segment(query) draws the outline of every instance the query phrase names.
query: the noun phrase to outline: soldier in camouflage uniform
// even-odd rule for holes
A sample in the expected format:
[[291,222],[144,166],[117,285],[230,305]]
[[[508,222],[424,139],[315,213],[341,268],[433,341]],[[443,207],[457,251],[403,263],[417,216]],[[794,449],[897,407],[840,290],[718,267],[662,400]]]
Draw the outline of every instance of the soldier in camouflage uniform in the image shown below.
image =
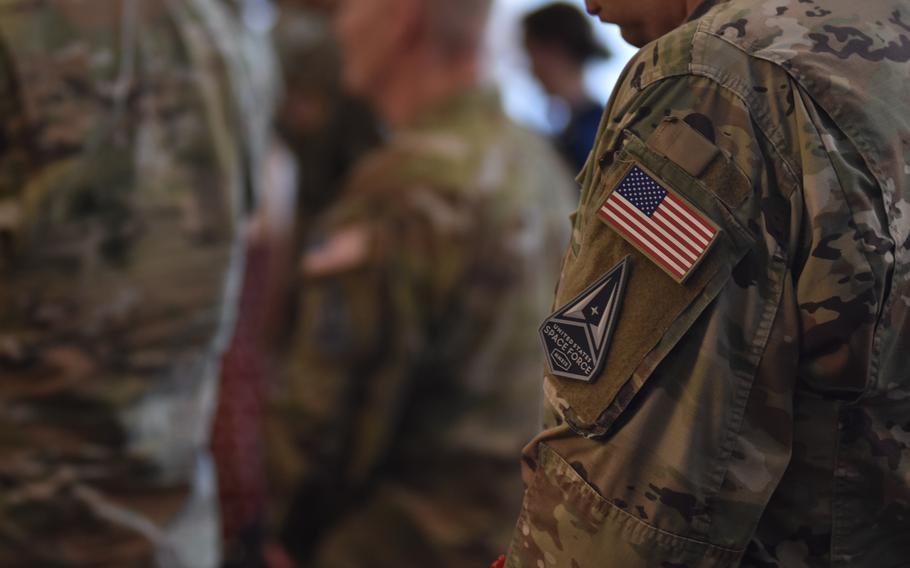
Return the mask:
[[214,567],[219,558],[213,475],[205,453],[220,350],[233,297],[242,198],[263,151],[268,102],[250,72],[253,61],[261,74],[269,65],[224,4],[210,0],[94,0],[90,2],[6,0],[0,4],[0,426],[0,565],[5,568],[64,567]]
[[485,0],[344,0],[339,18],[348,85],[367,96],[393,128],[390,145],[369,155],[350,177],[340,201],[321,217],[300,266],[298,326],[286,376],[273,392],[267,433],[276,516],[285,546],[306,566],[359,568],[413,566],[453,567],[484,566],[493,552],[505,546],[520,503],[520,471],[515,456],[538,422],[539,390],[531,378],[541,362],[533,327],[549,307],[559,257],[567,242],[571,180],[545,142],[506,120],[494,95],[477,87],[478,42],[487,8]]
[[[645,45],[629,65],[606,111],[595,148],[583,173],[583,197],[557,293],[557,310],[540,329],[547,353],[545,430],[525,449],[526,495],[506,564],[512,567],[896,566],[910,563],[910,228],[910,8],[904,0],[693,0],[651,1],[588,1],[589,12],[620,25],[626,38]],[[605,324],[587,310],[604,306],[612,309]],[[592,328],[592,342],[577,331]]]

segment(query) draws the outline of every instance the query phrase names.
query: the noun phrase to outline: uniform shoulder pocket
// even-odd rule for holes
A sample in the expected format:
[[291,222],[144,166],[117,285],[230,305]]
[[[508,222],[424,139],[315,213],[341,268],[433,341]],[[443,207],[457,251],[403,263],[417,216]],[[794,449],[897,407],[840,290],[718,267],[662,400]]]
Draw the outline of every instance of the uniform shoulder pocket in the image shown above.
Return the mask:
[[744,207],[753,190],[747,178],[725,156],[706,147],[697,149],[701,156],[679,163],[684,147],[663,142],[677,139],[670,130],[677,127],[668,123],[660,127],[646,144],[631,131],[625,131],[622,145],[598,179],[581,214],[589,217],[583,225],[578,253],[568,260],[557,295],[557,310],[540,329],[547,365],[547,394],[575,431],[587,436],[604,435],[663,360],[728,282],[734,269],[757,241],[735,216]]

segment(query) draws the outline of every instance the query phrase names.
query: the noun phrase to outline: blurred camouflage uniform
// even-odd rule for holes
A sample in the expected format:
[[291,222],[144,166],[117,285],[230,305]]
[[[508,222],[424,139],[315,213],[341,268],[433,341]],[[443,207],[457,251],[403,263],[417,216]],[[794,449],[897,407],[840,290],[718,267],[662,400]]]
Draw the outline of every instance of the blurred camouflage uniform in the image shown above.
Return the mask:
[[10,0],[0,4],[0,375],[0,484],[0,567],[158,566],[198,568],[217,565],[217,523],[212,470],[205,452],[220,353],[235,292],[241,198],[253,179],[268,100],[253,93],[249,63],[240,59],[245,31],[221,4],[207,0],[112,0],[35,2]]
[[520,482],[516,454],[538,422],[539,393],[531,377],[541,364],[533,327],[549,305],[557,260],[569,236],[566,223],[572,186],[556,156],[535,136],[509,123],[493,94],[475,91],[462,94],[395,135],[389,147],[372,153],[354,172],[339,203],[324,216],[302,261],[299,300],[300,318],[286,379],[272,396],[268,436],[276,517],[284,523],[284,544],[301,559],[313,554],[315,567],[446,566],[485,565],[493,552],[507,543],[510,523],[519,506]]
[[[628,257],[629,276],[605,365],[592,384],[556,377],[551,366],[545,381],[547,427],[525,451],[527,493],[506,565],[513,567],[564,566],[898,566],[910,560],[910,289],[910,116],[906,91],[910,78],[910,10],[904,1],[729,0],[703,2],[688,23],[643,48],[628,67],[602,121],[598,145],[584,172],[582,204],[558,289],[557,306],[569,305],[581,290]],[[614,191],[633,167],[682,198],[720,231],[691,276],[680,285],[607,223]]]
[[315,218],[338,197],[346,176],[361,157],[380,143],[379,127],[371,111],[360,101],[346,93],[341,83],[341,63],[328,9],[317,0],[289,1],[280,2],[281,10],[274,37],[287,89],[277,114],[276,128],[294,161],[294,195],[280,195],[275,187],[263,215],[269,236],[268,253],[266,320],[266,344],[275,349],[286,346],[294,322],[293,289],[294,268],[301,248]]

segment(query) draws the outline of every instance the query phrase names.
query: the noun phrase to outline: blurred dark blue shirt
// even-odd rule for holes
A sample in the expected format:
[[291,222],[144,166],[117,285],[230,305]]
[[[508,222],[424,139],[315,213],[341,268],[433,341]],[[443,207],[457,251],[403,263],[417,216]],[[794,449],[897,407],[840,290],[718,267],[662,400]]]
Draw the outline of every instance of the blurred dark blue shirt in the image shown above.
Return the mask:
[[593,146],[603,111],[603,107],[594,101],[590,101],[584,105],[572,109],[572,113],[568,124],[561,134],[557,135],[556,142],[557,148],[571,166],[574,174],[582,169]]

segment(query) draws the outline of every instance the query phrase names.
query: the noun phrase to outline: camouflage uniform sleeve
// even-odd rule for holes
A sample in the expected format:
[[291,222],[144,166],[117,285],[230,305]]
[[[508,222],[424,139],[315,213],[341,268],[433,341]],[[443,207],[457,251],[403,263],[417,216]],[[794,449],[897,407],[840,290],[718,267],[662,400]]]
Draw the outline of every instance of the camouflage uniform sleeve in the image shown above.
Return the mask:
[[219,356],[234,298],[233,281],[239,267],[239,199],[247,174],[226,60],[194,5],[203,2],[96,2],[90,9],[70,3],[6,2],[0,8],[0,127],[4,128],[0,161],[0,427],[6,434],[0,444],[0,564],[4,566],[143,566],[153,564],[211,566],[218,564],[217,520],[206,448]]
[[[436,318],[460,273],[465,247],[442,228],[440,222],[411,205],[421,195],[436,196],[434,189],[422,188],[382,199],[349,200],[334,210],[301,260],[296,333],[292,341],[289,367],[276,391],[271,394],[271,408],[266,420],[271,492],[282,500],[273,506],[273,524],[283,525],[286,544],[300,555],[345,505],[370,479],[378,465],[386,458],[392,436],[401,423],[409,393],[432,332],[428,323]],[[291,504],[285,501],[287,495],[297,495]]]
[[[834,449],[796,445],[793,441],[826,420],[813,413],[820,393],[851,398],[862,392],[864,373],[857,367],[870,363],[874,318],[885,289],[889,266],[866,257],[886,218],[847,141],[778,66],[752,60],[748,69],[713,68],[657,63],[664,56],[673,57],[673,45],[645,48],[631,65],[606,114],[596,149],[584,172],[582,201],[557,294],[557,311],[543,326],[562,340],[543,338],[547,351],[545,430],[525,449],[525,498],[508,557],[509,567],[564,566],[732,566],[757,553],[754,539],[763,518],[773,515],[781,533],[775,536],[794,560],[807,556],[812,537],[784,512],[798,507],[811,516],[827,507],[825,469]],[[656,192],[680,203],[678,226],[660,221],[661,214],[634,192]],[[708,229],[702,244],[674,249],[698,220]],[[618,303],[611,321],[596,320],[585,310]],[[800,382],[801,370],[810,364],[823,384]],[[573,331],[590,325],[590,343]],[[614,268],[626,277],[600,280]],[[786,474],[791,494],[777,491]],[[572,338],[575,350],[562,347]]]

